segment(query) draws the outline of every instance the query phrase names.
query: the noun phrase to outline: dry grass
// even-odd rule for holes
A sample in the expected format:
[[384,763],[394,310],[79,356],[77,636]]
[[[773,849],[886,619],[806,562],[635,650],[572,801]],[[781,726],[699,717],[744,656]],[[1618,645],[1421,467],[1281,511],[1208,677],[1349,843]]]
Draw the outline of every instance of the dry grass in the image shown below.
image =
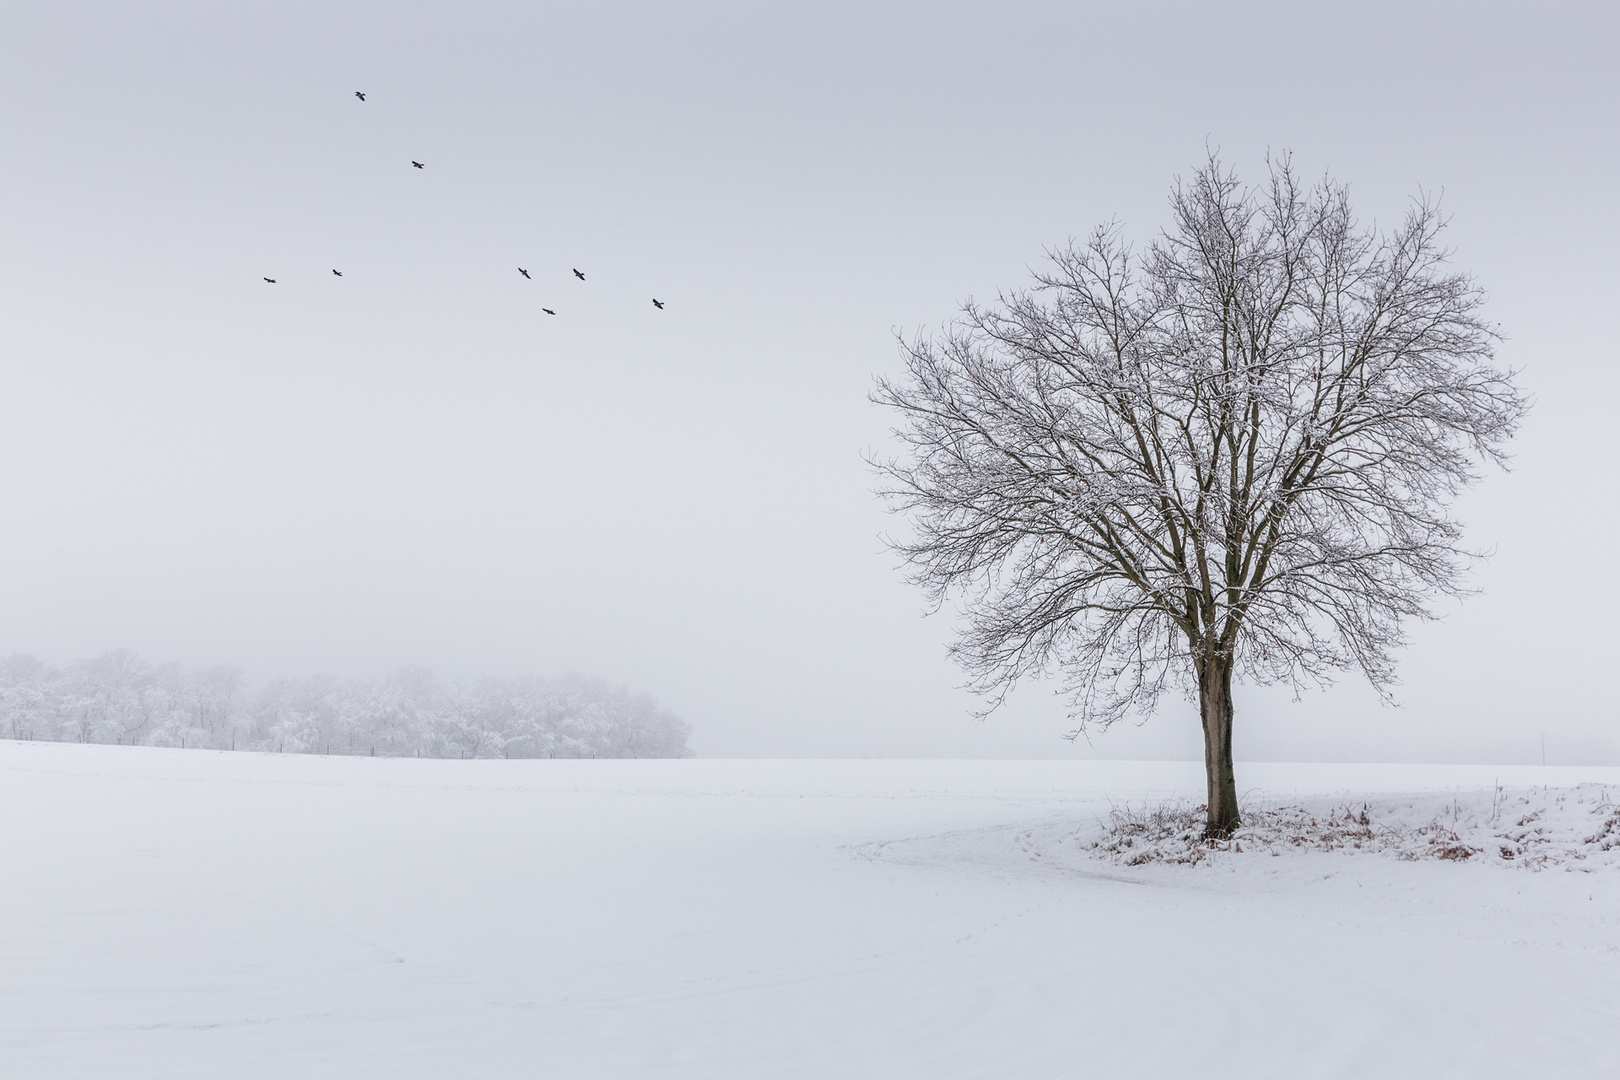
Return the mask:
[[[1217,856],[1346,851],[1379,853],[1405,860],[1465,861],[1483,859],[1536,869],[1579,862],[1596,855],[1600,864],[1620,861],[1602,854],[1620,855],[1620,805],[1611,802],[1606,788],[1571,798],[1568,792],[1507,793],[1500,786],[1491,792],[1488,809],[1481,794],[1375,802],[1304,805],[1247,805],[1242,808],[1243,826],[1228,840],[1206,840],[1203,835],[1205,806],[1188,802],[1114,806],[1089,847],[1099,855],[1132,867],[1152,863],[1198,864]],[[1593,833],[1591,816],[1599,817]]]

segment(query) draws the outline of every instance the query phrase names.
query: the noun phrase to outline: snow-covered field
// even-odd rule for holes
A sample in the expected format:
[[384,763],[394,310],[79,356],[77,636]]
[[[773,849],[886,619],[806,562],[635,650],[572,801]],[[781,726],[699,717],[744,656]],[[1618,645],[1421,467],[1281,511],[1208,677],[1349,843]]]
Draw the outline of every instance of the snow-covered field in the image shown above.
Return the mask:
[[[1179,865],[1105,857],[1092,845],[1115,810],[1199,796],[1196,763],[945,761],[430,761],[309,757],[0,742],[0,1076],[23,1077],[1594,1077],[1620,1074],[1620,856],[1594,839],[1620,793],[1620,769],[1240,764],[1252,805],[1367,810],[1374,822],[1415,829],[1439,821],[1480,850],[1471,859],[1400,858],[1395,846],[1271,852],[1264,843]],[[1524,830],[1510,857],[1491,838]]]

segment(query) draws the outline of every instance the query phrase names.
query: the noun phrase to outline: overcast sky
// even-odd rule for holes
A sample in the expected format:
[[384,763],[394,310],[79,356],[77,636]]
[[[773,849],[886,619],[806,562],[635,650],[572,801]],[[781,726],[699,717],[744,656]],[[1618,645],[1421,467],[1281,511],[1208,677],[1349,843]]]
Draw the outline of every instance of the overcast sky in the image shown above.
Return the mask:
[[691,722],[700,755],[1198,756],[1196,708],[1172,699],[1149,721],[1070,746],[1061,701],[1034,685],[989,721],[976,721],[943,652],[952,627],[899,579],[862,451],[885,448],[889,420],[865,399],[874,374],[899,367],[892,333],[940,323],[962,299],[1022,284],[1046,247],[1115,217],[1140,241],[1165,224],[1168,186],[1215,146],[1244,176],[1259,177],[1268,148],[1348,182],[1363,219],[1394,220],[1418,191],[1443,191],[1459,266],[1478,274],[1536,407],[1516,440],[1516,471],[1492,475],[1461,504],[1471,543],[1497,551],[1473,582],[1484,591],[1413,634],[1397,711],[1357,685],[1305,697],[1238,688],[1238,758],[1529,761],[1571,762],[1620,762],[1620,718],[1608,673],[1617,639],[1616,481],[1617,19],[1604,4],[981,4],[96,4],[6,4],[0,67],[0,645],[57,663],[123,646],[156,660],[240,664],[248,674],[375,674],[412,662],[444,674],[589,672],[653,693]]

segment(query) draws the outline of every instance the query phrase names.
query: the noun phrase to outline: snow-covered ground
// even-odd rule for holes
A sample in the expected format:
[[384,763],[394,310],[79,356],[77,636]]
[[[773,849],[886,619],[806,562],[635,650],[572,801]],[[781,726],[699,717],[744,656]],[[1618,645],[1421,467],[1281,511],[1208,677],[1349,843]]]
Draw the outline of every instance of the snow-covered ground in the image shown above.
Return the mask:
[[[1606,853],[1539,862],[1525,852],[1579,848],[1620,794],[1620,769],[1240,764],[1251,804],[1355,812],[1415,829],[1440,818],[1481,851],[1471,859],[1404,859],[1376,845],[1272,854],[1262,844],[1185,864],[1131,864],[1093,848],[1113,810],[1199,796],[1196,763],[957,761],[430,761],[289,756],[0,742],[0,1076],[23,1077],[1018,1077],[1592,1077],[1620,1075],[1620,866]],[[1544,836],[1508,857],[1483,846],[1499,829],[1536,829]]]

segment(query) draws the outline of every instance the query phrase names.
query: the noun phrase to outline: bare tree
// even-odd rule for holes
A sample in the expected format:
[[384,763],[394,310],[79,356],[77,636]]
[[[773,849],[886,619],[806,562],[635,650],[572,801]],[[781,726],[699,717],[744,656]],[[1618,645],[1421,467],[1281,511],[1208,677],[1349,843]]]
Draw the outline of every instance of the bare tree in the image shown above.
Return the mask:
[[1485,463],[1505,464],[1503,449],[1527,407],[1509,372],[1492,366],[1497,332],[1479,317],[1484,295],[1470,276],[1451,270],[1438,205],[1421,198],[1393,232],[1358,226],[1342,184],[1303,185],[1287,159],[1269,163],[1269,183],[1247,188],[1214,157],[1171,194],[1172,225],[1141,252],[1110,226],[1052,253],[1030,288],[972,304],[940,332],[901,339],[906,376],[879,380],[873,399],[900,412],[901,457],[874,461],[892,507],[910,517],[911,535],[893,542],[935,605],[956,601],[965,619],[952,653],[993,708],[1022,677],[1060,675],[1080,731],[1151,709],[1167,688],[1198,694],[1208,782],[1207,835],[1226,836],[1240,823],[1232,761],[1232,679],[1323,686],[1341,669],[1358,670],[1386,695],[1405,620],[1431,618],[1430,597],[1460,594],[1469,558],[1449,506]]

